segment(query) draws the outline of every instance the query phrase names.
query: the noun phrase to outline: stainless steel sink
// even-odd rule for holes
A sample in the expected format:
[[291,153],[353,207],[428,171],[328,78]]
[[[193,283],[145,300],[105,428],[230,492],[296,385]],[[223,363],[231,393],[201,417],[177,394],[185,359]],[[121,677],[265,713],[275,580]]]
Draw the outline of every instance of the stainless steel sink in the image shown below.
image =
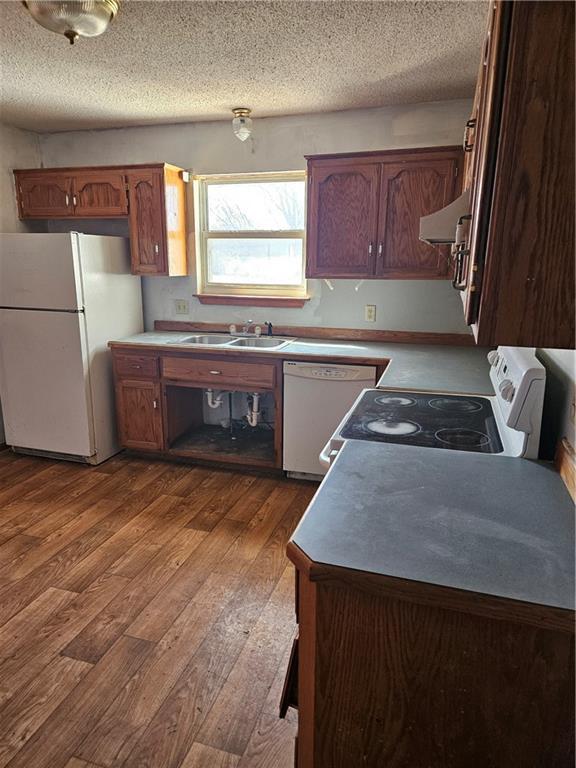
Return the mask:
[[270,337],[253,337],[249,338],[238,338],[231,342],[230,346],[264,348],[280,348],[289,344],[293,340],[289,339]]
[[195,334],[182,339],[177,343],[188,344],[215,345],[214,346],[227,344],[231,341],[232,337],[224,334]]

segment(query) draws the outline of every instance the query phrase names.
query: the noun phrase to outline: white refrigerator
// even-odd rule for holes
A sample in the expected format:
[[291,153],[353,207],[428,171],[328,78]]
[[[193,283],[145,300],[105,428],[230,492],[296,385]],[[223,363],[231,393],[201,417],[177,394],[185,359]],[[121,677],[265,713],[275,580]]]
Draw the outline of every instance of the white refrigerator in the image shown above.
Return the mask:
[[24,234],[0,234],[0,393],[7,444],[17,451],[98,464],[119,451],[115,425],[113,381],[108,341],[140,332],[143,327],[140,277],[131,275],[128,242],[123,238],[72,233],[60,234]]

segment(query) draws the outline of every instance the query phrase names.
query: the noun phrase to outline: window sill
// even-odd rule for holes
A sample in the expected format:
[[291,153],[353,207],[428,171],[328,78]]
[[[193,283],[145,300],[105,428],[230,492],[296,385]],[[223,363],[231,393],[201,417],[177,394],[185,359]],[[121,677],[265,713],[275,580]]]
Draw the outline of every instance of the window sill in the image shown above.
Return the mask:
[[225,305],[266,307],[302,308],[310,298],[309,296],[299,297],[288,297],[233,295],[203,294],[194,294],[201,304],[214,305]]

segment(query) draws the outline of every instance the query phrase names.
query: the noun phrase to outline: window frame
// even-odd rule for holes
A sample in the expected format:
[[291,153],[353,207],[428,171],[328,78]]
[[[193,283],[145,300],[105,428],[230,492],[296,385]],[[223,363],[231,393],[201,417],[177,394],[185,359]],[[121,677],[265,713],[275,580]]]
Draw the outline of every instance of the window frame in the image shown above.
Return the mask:
[[[307,176],[306,171],[287,171],[285,172],[271,172],[228,174],[204,174],[194,176],[194,189],[196,232],[197,290],[199,296],[258,297],[307,299],[306,260],[306,246]],[[208,226],[208,187],[212,184],[229,184],[279,182],[277,181],[304,181],[304,228],[300,230],[263,230],[209,231]],[[300,239],[302,243],[301,281],[299,285],[266,284],[212,283],[208,281],[208,239]]]

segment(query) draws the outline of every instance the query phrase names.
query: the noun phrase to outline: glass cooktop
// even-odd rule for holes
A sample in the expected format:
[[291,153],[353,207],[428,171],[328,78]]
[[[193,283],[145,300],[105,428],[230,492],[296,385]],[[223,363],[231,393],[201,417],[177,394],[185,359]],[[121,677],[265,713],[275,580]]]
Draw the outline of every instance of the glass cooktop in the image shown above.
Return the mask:
[[489,453],[501,453],[503,449],[490,401],[483,397],[397,392],[372,390],[365,392],[341,431],[342,438],[398,443],[466,451]]

